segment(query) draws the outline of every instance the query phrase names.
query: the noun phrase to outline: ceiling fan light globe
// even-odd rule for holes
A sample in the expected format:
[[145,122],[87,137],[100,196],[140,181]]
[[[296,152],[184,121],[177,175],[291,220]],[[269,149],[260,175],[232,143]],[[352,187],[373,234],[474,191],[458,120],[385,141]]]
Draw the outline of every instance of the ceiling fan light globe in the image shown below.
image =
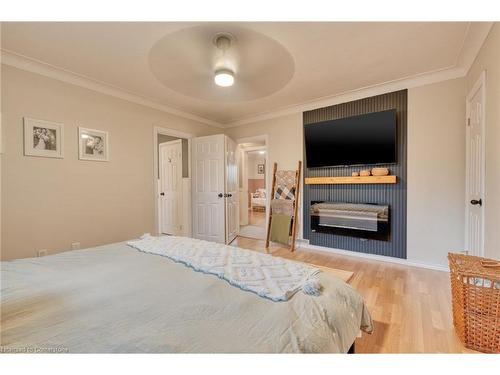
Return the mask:
[[229,87],[233,85],[234,83],[234,73],[228,70],[221,70],[216,72],[215,73],[214,80],[216,85],[217,85],[221,87]]

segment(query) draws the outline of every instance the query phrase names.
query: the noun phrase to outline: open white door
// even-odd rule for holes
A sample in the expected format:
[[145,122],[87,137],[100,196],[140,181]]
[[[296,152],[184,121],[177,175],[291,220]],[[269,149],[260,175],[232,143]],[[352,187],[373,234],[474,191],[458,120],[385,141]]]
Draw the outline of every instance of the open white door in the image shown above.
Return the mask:
[[480,78],[471,91],[467,98],[467,120],[466,143],[466,231],[465,245],[470,254],[478,256],[484,256],[484,193],[485,163],[484,133],[485,127],[484,123],[485,119],[485,76],[484,71]]
[[225,136],[222,134],[218,135],[193,138],[192,177],[192,195],[193,199],[192,203],[193,213],[193,237],[209,241],[222,243],[226,243],[225,218]]
[[159,144],[159,209],[160,231],[164,234],[177,235],[181,233],[182,217],[182,212],[181,208],[182,202],[182,139],[172,141]]
[[226,243],[230,243],[238,235],[239,229],[239,189],[237,157],[237,146],[235,142],[226,136],[225,138],[226,146],[226,159],[225,163],[226,167],[225,190],[226,204],[226,231],[227,235],[226,239]]

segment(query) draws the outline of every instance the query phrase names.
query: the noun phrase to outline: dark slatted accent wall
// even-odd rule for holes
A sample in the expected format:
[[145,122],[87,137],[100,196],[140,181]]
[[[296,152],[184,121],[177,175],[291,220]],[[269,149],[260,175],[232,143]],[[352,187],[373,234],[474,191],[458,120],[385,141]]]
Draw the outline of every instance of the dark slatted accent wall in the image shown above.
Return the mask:
[[[304,126],[313,123],[391,109],[397,109],[397,164],[386,165],[398,178],[398,183],[394,185],[304,185],[304,238],[309,239],[310,244],[373,254],[402,258],[406,258],[406,214],[407,138],[407,90],[402,90],[346,103],[304,112],[303,117]],[[391,222],[391,237],[389,241],[363,240],[358,238],[324,233],[312,233],[310,226],[310,201],[324,201],[386,204],[390,206]],[[304,177],[341,176],[350,176],[352,172],[373,167],[374,166],[335,167],[308,169],[306,164]]]

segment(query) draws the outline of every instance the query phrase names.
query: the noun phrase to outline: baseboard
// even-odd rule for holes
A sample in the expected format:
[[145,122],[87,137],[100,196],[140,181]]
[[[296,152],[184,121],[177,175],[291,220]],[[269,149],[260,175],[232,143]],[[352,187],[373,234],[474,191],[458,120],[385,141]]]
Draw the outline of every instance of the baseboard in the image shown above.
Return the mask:
[[416,262],[410,260],[370,254],[362,253],[346,250],[314,245],[309,244],[309,240],[303,239],[297,239],[296,243],[297,243],[298,248],[313,250],[349,256],[379,261],[398,264],[413,267],[423,268],[428,269],[446,272],[449,272],[449,268],[446,266]]

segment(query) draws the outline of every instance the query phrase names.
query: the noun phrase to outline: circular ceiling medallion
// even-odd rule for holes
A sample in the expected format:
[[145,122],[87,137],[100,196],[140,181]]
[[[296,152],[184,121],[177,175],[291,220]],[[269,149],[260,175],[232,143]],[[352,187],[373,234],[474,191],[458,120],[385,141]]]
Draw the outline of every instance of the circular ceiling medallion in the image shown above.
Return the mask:
[[[268,96],[282,89],[291,79],[294,73],[294,60],[288,51],[277,41],[265,35],[252,30],[229,24],[223,26],[215,24],[210,24],[183,29],[167,35],[158,41],[152,48],[149,54],[150,68],[157,79],[165,86],[179,93],[187,96],[210,101],[240,101],[251,100]],[[214,81],[215,71],[231,71],[234,75],[234,84],[229,87],[221,87],[216,85]],[[221,35],[230,38],[230,43],[223,48],[218,48],[216,42]]]

